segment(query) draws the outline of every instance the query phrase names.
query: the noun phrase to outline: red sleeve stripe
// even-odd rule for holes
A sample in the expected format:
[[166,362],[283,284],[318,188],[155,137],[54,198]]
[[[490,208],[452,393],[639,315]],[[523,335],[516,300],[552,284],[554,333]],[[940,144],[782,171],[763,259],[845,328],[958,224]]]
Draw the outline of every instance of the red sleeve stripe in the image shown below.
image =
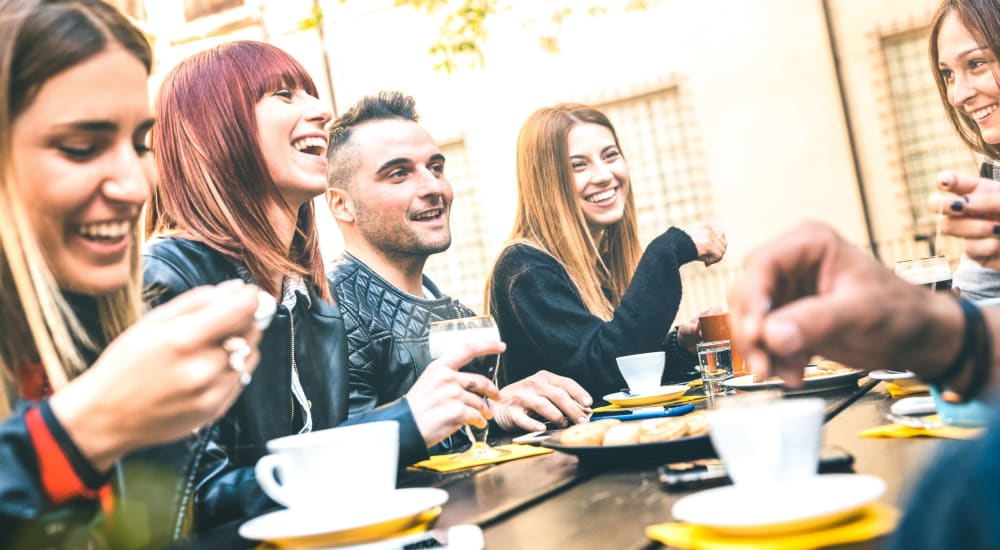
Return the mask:
[[37,408],[32,408],[27,412],[26,419],[28,429],[38,461],[40,476],[43,488],[50,502],[57,504],[76,498],[98,499],[100,491],[88,488],[77,474],[45,423],[40,412]]

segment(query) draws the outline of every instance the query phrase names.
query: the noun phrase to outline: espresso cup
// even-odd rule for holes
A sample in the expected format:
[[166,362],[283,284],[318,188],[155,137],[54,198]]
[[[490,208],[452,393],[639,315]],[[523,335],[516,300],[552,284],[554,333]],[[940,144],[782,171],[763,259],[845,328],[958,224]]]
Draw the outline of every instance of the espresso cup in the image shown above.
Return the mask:
[[[399,427],[397,421],[389,420],[348,426],[283,437],[269,441],[266,446],[271,453],[260,458],[255,467],[256,481],[271,499],[289,508],[328,509],[339,500],[354,505],[362,501],[385,497],[395,490],[399,447]],[[350,495],[351,499],[340,499],[335,495]]]
[[[728,313],[717,313],[713,314],[703,315],[699,317],[699,333],[703,342],[728,340],[731,341],[731,320]],[[742,356],[737,349],[733,348],[732,353],[733,375],[738,376],[752,373],[745,364]]]
[[654,391],[660,387],[665,365],[665,351],[654,352],[625,356],[616,358],[619,370],[628,385],[630,392],[638,394]]
[[825,402],[819,398],[760,400],[756,396],[749,399],[748,403],[737,396],[727,398],[724,405],[709,412],[710,438],[734,484],[755,485],[772,485],[813,476],[817,474]]

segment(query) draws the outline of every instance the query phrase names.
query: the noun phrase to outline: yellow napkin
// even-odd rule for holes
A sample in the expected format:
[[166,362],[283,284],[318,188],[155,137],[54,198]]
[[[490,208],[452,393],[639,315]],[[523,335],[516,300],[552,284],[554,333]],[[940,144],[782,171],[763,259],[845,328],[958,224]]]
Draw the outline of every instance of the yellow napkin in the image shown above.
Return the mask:
[[925,393],[929,393],[929,387],[924,384],[908,384],[904,386],[891,382],[886,382],[885,386],[890,396],[894,399],[911,395]]
[[675,522],[649,526],[645,531],[648,537],[665,545],[686,550],[745,550],[749,549],[764,550],[792,550],[809,549],[865,541],[891,533],[895,528],[899,518],[899,512],[891,506],[879,503],[874,503],[867,506],[861,515],[845,522],[838,523],[821,530],[780,535],[744,536],[726,534],[701,526],[680,522]]
[[[983,432],[983,428],[968,428],[942,425],[936,428],[918,428],[895,423],[875,427],[858,432],[857,436],[874,438],[881,437],[896,438],[927,437],[934,437],[954,439],[974,439],[980,437]],[[939,421],[938,415],[930,415],[921,418],[929,422],[935,422]]]
[[678,405],[707,399],[707,396],[697,396],[684,396],[654,405],[646,405],[639,407],[630,406],[628,407],[622,407],[614,404],[610,404],[605,406],[594,408],[592,412],[602,412],[626,409],[630,409],[650,407],[656,407],[666,405]]
[[435,455],[426,460],[414,464],[415,467],[423,468],[445,473],[473,467],[509,461],[527,457],[552,453],[552,449],[545,448],[529,445],[509,444],[495,447],[494,449],[510,451],[500,457],[480,459],[468,459],[452,460],[458,454],[440,455]]

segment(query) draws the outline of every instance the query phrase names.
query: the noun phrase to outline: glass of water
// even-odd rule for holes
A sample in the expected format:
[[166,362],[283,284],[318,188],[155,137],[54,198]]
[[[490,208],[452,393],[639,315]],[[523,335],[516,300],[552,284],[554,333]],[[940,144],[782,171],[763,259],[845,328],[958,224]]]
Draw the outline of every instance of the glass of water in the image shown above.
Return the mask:
[[733,364],[730,340],[718,340],[716,341],[704,342],[697,344],[697,352],[704,390],[707,395],[720,395],[731,392],[722,386],[721,382],[733,377]]

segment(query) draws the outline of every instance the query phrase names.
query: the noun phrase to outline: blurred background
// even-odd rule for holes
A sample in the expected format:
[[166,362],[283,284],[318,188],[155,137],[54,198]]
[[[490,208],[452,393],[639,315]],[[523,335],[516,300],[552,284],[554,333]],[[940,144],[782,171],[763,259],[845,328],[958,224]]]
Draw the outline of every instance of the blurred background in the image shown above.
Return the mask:
[[[153,37],[157,58],[152,87],[182,58],[220,42],[237,39],[266,40],[290,52],[304,64],[337,114],[362,96],[383,89],[398,89],[414,96],[423,121],[447,156],[447,175],[455,191],[452,249],[431,259],[425,272],[445,291],[480,311],[484,279],[511,226],[516,200],[514,161],[517,134],[523,120],[538,107],[566,101],[590,103],[604,110],[615,124],[630,170],[644,243],[672,225],[682,227],[699,220],[719,222],[727,231],[730,249],[724,261],[712,267],[685,266],[681,321],[710,306],[721,306],[748,250],[804,219],[825,220],[890,266],[895,260],[931,255],[935,220],[923,207],[941,169],[977,170],[978,159],[962,145],[943,112],[928,61],[927,24],[939,0],[627,0],[598,2],[580,0],[112,0]],[[323,201],[317,203],[326,258],[339,254],[340,237]],[[937,250],[957,262],[961,244],[947,238]]]

